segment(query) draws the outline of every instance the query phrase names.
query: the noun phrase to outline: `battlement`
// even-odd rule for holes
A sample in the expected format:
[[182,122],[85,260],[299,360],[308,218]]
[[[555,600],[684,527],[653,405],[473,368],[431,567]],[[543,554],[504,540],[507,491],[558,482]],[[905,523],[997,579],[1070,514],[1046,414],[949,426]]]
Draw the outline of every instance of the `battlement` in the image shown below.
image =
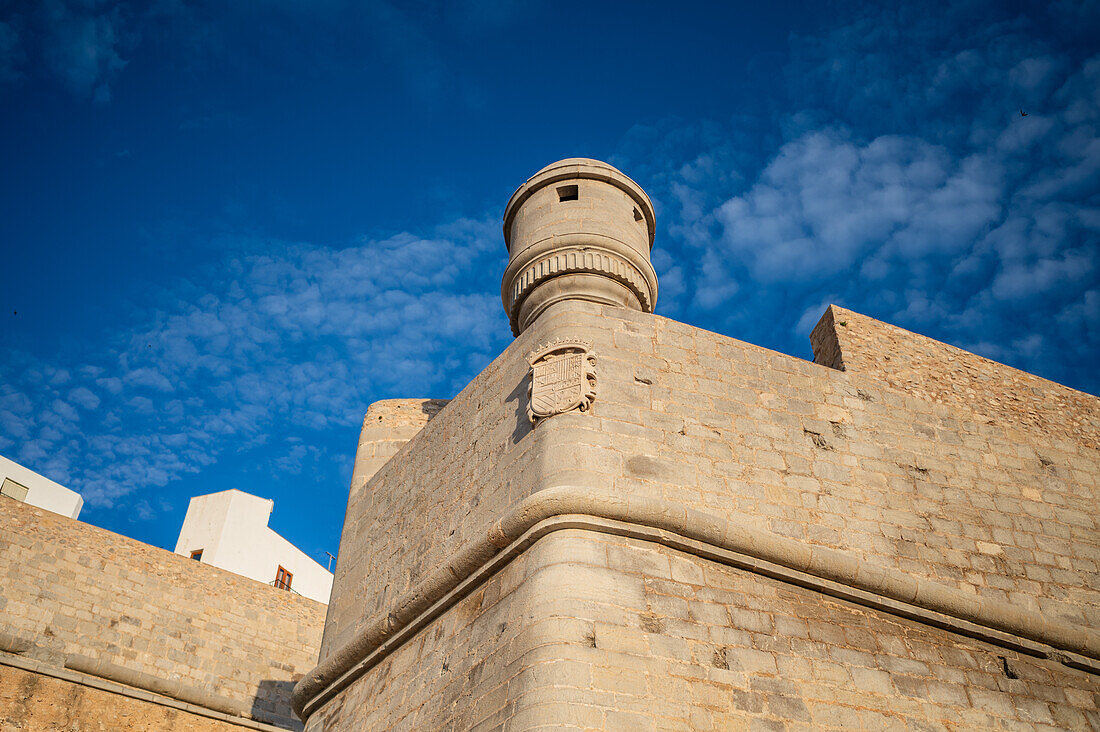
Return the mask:
[[437,399],[390,399],[371,403],[364,417],[356,457],[351,490],[352,496],[406,443],[422,429],[424,425],[446,406],[449,400]]
[[1038,431],[1065,444],[1079,443],[1092,448],[1100,447],[1100,400],[1093,396],[835,305],[830,305],[810,335],[815,362],[833,368],[855,372],[927,401],[947,405],[974,413],[974,418],[1009,431],[1021,430]]

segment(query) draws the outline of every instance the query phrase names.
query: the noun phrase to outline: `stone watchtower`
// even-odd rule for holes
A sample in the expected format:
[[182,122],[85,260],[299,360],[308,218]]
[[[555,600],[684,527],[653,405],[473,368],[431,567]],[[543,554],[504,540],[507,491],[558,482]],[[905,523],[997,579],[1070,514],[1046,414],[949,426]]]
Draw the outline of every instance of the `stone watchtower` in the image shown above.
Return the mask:
[[311,730],[715,730],[1100,728],[1100,400],[832,305],[812,333],[813,363],[652,315],[658,286],[649,255],[655,232],[653,204],[639,186],[615,168],[591,159],[567,159],[540,170],[517,190],[506,207],[503,231],[509,254],[501,295],[516,340],[450,402],[407,400],[373,405],[364,424],[318,666],[295,688],[295,708]]
[[649,258],[655,231],[654,209],[648,196],[634,181],[607,163],[585,158],[571,158],[549,165],[534,175],[513,194],[505,210],[503,231],[510,258],[502,280],[502,298],[514,335],[518,335],[550,305],[569,299],[612,305],[652,314],[657,295],[657,278]]

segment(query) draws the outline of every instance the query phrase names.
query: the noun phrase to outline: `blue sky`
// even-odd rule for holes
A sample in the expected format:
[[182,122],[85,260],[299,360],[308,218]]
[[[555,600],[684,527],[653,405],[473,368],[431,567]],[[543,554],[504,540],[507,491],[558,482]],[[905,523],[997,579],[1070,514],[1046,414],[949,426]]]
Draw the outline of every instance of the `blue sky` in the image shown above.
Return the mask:
[[1100,9],[1095,2],[900,4],[797,3],[351,2],[190,3],[174,0],[137,4],[92,0],[0,2],[0,452],[84,494],[84,520],[155,544],[173,547],[189,496],[233,487],[276,499],[271,525],[320,561],[336,550],[359,424],[368,403],[385,397],[454,395],[512,340],[498,297],[506,257],[499,222],[510,192],[544,164],[570,155],[607,159],[643,185],[658,207],[659,314],[798,356],[810,357],[807,334],[830,301],[1095,394],[1100,392]]

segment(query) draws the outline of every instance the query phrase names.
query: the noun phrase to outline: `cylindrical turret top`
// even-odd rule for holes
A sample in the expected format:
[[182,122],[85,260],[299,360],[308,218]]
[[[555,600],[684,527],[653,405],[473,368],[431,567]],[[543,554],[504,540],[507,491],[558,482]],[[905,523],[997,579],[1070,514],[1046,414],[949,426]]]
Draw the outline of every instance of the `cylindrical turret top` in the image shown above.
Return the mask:
[[655,217],[652,203],[640,186],[614,167],[594,159],[570,158],[551,164],[534,175],[513,194],[504,213],[504,236],[510,258],[502,282],[502,300],[516,336],[552,303],[568,299],[579,299],[652,312],[657,294],[657,278],[649,258],[655,231]]

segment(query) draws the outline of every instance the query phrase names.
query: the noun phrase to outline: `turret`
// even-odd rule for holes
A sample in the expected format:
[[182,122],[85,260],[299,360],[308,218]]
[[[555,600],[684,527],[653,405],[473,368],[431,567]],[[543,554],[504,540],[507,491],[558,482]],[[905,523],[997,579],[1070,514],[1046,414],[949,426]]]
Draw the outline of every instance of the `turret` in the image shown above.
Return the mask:
[[510,259],[502,280],[502,300],[515,336],[520,334],[549,306],[562,300],[579,299],[653,313],[657,292],[657,278],[649,258],[655,231],[655,216],[651,201],[639,185],[611,165],[592,159],[571,158],[548,165],[525,182],[510,198],[504,214],[504,236]]

